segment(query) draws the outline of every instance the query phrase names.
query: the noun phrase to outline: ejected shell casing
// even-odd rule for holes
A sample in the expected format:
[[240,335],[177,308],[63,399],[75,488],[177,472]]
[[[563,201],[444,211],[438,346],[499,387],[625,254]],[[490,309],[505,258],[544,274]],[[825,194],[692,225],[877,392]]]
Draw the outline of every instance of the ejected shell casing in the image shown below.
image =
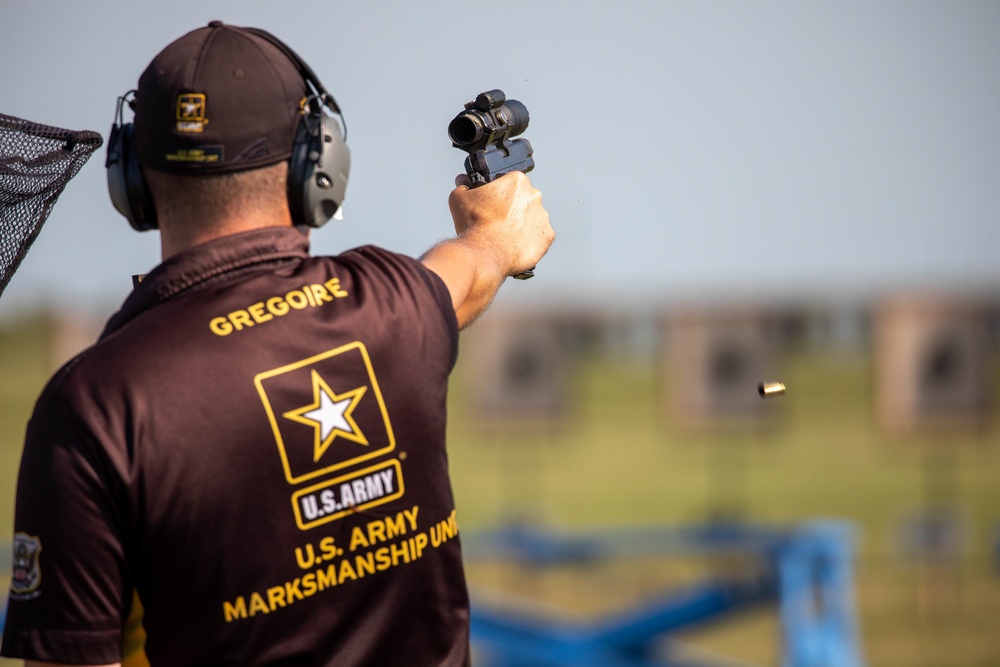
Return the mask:
[[786,392],[786,388],[784,384],[779,382],[761,382],[758,386],[758,393],[761,398],[769,398],[782,395]]

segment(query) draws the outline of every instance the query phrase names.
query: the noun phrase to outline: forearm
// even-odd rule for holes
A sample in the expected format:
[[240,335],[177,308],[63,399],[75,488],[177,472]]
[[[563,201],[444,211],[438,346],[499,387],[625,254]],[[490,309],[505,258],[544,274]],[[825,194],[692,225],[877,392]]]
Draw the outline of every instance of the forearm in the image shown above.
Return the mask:
[[512,172],[484,186],[471,190],[462,183],[450,194],[449,203],[457,236],[434,247],[420,259],[440,276],[449,289],[460,327],[468,326],[488,307],[506,277],[532,269],[547,251],[554,238],[548,215],[541,203],[541,193],[532,186],[526,175],[520,172]]
[[466,235],[439,243],[421,257],[422,262],[442,278],[449,290],[460,329],[467,327],[489,306],[507,275],[507,269],[491,250]]

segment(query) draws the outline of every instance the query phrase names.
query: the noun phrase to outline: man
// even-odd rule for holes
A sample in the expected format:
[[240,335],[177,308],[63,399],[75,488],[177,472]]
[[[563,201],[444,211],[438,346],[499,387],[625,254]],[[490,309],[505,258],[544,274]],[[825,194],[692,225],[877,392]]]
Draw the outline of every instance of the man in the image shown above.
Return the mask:
[[370,246],[327,258],[309,257],[307,237],[289,211],[288,172],[309,92],[293,53],[261,32],[213,23],[166,46],[142,75],[136,95],[135,139],[161,238],[163,262],[143,279],[109,323],[99,342],[60,370],[41,395],[28,428],[19,480],[15,524],[16,563],[2,654],[48,664],[120,664],[125,621],[141,609],[151,665],[467,665],[469,612],[445,447],[446,384],[457,355],[457,335],[487,307],[504,279],[534,267],[554,237],[538,192],[519,171],[473,190],[460,183],[448,199],[457,237],[434,246],[419,261]]

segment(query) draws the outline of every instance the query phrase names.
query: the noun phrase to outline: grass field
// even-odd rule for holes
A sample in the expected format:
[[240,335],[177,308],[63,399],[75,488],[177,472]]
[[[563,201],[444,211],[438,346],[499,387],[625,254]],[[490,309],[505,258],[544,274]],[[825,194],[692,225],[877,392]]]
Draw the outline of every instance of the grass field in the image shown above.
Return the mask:
[[[494,523],[512,516],[562,528],[681,523],[703,520],[721,508],[770,525],[787,525],[819,518],[839,518],[856,524],[859,534],[856,595],[865,659],[870,666],[1000,666],[1000,567],[990,551],[1000,526],[1000,434],[995,427],[984,433],[923,440],[891,440],[882,435],[873,420],[871,368],[863,351],[852,353],[792,353],[781,376],[790,389],[780,405],[782,411],[772,429],[713,436],[682,431],[663,419],[655,364],[644,358],[616,362],[598,359],[580,365],[574,385],[576,410],[560,432],[503,438],[494,433],[484,438],[458,398],[452,414],[451,448],[455,482],[464,528]],[[538,573],[519,578],[492,565],[469,565],[470,580],[484,578],[531,596],[564,609],[597,612],[647,600],[659,580],[666,589],[685,581],[687,564],[663,559],[657,562],[609,564],[598,570],[554,573],[540,585]],[[924,508],[927,497],[955,508],[963,524],[963,543],[955,563],[931,568],[905,553],[898,538],[903,520]],[[766,608],[736,621],[685,636],[702,646],[761,664],[778,664],[776,613]]]
[[[856,596],[865,663],[874,667],[983,667],[1000,665],[1000,566],[992,548],[1000,533],[1000,429],[923,441],[889,440],[877,429],[872,415],[870,366],[864,353],[801,351],[790,355],[781,378],[789,388],[772,429],[713,435],[685,432],[662,417],[655,363],[646,358],[593,356],[574,367],[572,413],[558,428],[482,432],[468,402],[463,369],[455,374],[450,411],[451,464],[463,535],[513,519],[566,530],[621,526],[674,525],[702,520],[720,508],[768,525],[790,525],[820,517],[844,519],[858,526]],[[468,575],[473,585],[500,589],[571,618],[598,616],[645,601],[704,572],[710,564],[684,559],[648,558],[528,571],[505,563],[471,562]],[[0,330],[0,536],[9,536],[15,474],[25,420],[50,370],[49,333],[43,320],[28,320]],[[719,625],[685,633],[682,638],[701,648],[759,664],[779,665],[778,618],[774,608],[762,608]],[[923,507],[928,494],[937,494],[962,520],[961,548],[953,562],[931,568],[906,553],[899,538],[902,521]]]

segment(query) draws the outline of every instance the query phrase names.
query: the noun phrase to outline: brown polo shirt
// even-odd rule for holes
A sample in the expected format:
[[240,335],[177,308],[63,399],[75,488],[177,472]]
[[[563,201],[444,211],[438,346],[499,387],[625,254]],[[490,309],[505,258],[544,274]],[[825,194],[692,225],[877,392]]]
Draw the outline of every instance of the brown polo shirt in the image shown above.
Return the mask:
[[468,665],[468,604],[445,446],[447,380],[457,355],[457,325],[446,286],[417,260],[366,246],[335,257],[309,257],[306,237],[293,228],[272,228],[221,239],[172,257],[149,274],[110,321],[99,342],[63,368],[44,390],[29,424],[17,490],[14,573],[2,654],[52,662],[106,663],[121,659],[122,631],[136,590],[143,607],[151,665]]

